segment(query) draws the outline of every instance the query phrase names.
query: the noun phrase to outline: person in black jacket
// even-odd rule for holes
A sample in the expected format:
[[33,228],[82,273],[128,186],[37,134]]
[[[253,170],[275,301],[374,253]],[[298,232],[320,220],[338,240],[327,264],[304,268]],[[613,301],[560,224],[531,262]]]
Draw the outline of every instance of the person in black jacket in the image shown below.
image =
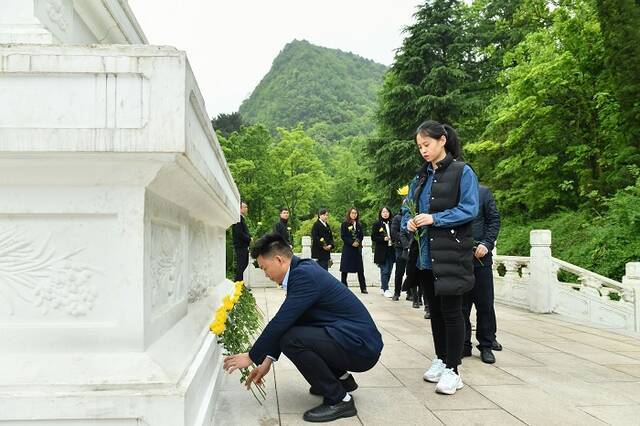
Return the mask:
[[385,206],[380,211],[378,221],[373,224],[371,234],[371,238],[374,243],[374,261],[380,269],[381,277],[381,282],[380,293],[386,297],[390,298],[394,295],[389,289],[389,282],[395,259],[395,252],[391,238],[391,234],[390,223],[392,215],[390,209]]
[[402,214],[398,213],[392,218],[390,229],[392,243],[395,251],[396,263],[394,289],[393,301],[398,301],[402,290],[402,283],[406,268],[410,244],[410,240],[408,234],[401,231]]
[[341,237],[344,243],[343,250],[341,256],[340,268],[341,274],[341,282],[347,287],[347,277],[348,273],[357,272],[361,293],[365,294],[367,293],[362,254],[362,241],[364,237],[363,227],[359,220],[359,213],[357,209],[353,207],[347,211],[345,220],[341,226]]
[[240,205],[240,221],[232,225],[232,235],[235,259],[235,270],[234,281],[243,281],[243,274],[248,264],[249,254],[248,249],[251,241],[251,237],[244,217],[248,211],[248,207],[247,203],[243,201]]
[[471,330],[470,315],[472,304],[476,306],[476,338],[479,343],[477,347],[480,351],[482,361],[490,364],[495,362],[495,357],[491,349],[501,350],[502,348],[496,341],[496,319],[494,305],[494,290],[492,264],[492,253],[500,228],[500,218],[494,198],[489,188],[480,184],[479,189],[479,212],[472,225],[475,249],[474,254],[474,266],[475,284],[472,290],[466,294],[463,307],[466,326],[465,345],[462,356],[471,356],[472,349],[471,344]]
[[278,222],[273,226],[273,231],[281,235],[286,242],[289,246],[293,247],[292,241],[290,235],[291,229],[288,224],[289,214],[289,209],[283,206],[280,210],[280,218]]
[[317,260],[318,264],[325,270],[329,270],[329,262],[334,243],[332,232],[328,222],[328,213],[327,209],[320,209],[318,213],[318,219],[314,224],[311,231],[311,238],[312,242],[311,249],[311,257]]

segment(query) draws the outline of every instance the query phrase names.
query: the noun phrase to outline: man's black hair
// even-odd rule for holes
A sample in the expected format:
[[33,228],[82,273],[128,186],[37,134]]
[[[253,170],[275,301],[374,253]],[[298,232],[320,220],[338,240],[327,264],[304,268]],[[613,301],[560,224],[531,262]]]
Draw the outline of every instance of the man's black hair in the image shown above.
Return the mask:
[[270,257],[278,254],[289,259],[294,255],[291,248],[280,234],[276,233],[270,233],[263,236],[257,240],[251,250],[251,254],[252,258],[256,259],[260,256],[266,257]]

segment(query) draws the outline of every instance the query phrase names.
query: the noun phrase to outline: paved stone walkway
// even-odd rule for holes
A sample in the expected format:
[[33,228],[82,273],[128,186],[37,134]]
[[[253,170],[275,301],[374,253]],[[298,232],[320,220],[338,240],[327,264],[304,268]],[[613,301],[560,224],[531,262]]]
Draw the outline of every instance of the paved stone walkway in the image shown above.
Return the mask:
[[[430,330],[421,310],[415,309],[407,301],[391,302],[372,289],[369,295],[356,294],[366,305],[382,333],[385,346],[379,363],[371,371],[354,375],[360,388],[353,393],[359,416],[330,423],[341,425],[522,425],[593,425],[597,424],[640,425],[640,337],[575,324],[557,315],[537,315],[521,310],[500,305],[496,306],[498,322],[498,339],[504,346],[503,352],[495,352],[497,361],[494,365],[483,364],[476,349],[472,358],[465,358],[460,371],[465,387],[452,397],[434,393],[434,385],[423,381],[422,375],[434,353]],[[308,424],[301,419],[304,411],[321,403],[321,398],[308,394],[308,385],[289,360],[282,356],[267,377],[268,395],[265,405],[259,406],[250,394],[238,383],[239,374],[225,375],[216,410],[215,425],[284,425]],[[277,289],[254,289],[254,295],[267,316],[275,315],[285,294]]]

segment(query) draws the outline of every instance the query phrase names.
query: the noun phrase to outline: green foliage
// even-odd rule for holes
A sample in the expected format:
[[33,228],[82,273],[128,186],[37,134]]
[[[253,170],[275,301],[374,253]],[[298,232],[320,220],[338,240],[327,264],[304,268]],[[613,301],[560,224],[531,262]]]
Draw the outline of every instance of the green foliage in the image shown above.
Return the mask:
[[640,211],[637,207],[640,203],[640,179],[636,184],[620,191],[612,197],[604,201],[600,210],[590,210],[568,211],[554,214],[548,217],[532,220],[527,218],[502,215],[502,227],[497,245],[499,254],[529,256],[529,232],[534,229],[550,229],[552,233],[552,252],[555,257],[619,281],[624,274],[625,263],[640,260],[640,239],[637,234],[640,227]]
[[346,136],[371,132],[374,127],[372,119],[376,103],[376,93],[380,85],[382,76],[385,70],[384,66],[356,55],[338,50],[315,46],[305,41],[295,40],[285,46],[272,64],[272,68],[241,106],[240,111],[247,121],[254,123],[262,123],[272,130],[281,127],[292,128],[303,122],[305,128],[315,128],[314,133],[320,133],[329,140],[336,140]]
[[235,112],[230,114],[221,113],[218,116],[211,120],[214,130],[220,133],[225,137],[229,136],[230,134],[239,130],[243,127],[244,123],[243,122],[242,117],[239,112]]

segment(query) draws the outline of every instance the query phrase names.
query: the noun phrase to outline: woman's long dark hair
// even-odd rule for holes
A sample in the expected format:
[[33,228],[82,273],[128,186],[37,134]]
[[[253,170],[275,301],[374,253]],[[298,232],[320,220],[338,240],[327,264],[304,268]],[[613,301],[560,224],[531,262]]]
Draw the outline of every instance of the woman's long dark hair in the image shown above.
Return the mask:
[[443,124],[433,120],[428,120],[419,125],[414,135],[414,139],[417,143],[417,136],[420,135],[424,137],[430,137],[438,140],[443,134],[446,138],[445,151],[451,154],[455,160],[462,160],[461,145],[457,133],[454,128],[453,128],[447,124]]
[[378,216],[380,221],[385,221],[385,220],[383,217],[382,216],[382,212],[385,208],[389,213],[389,217],[386,221],[390,221],[393,219],[393,214],[389,207],[385,206],[384,206],[380,209]]
[[353,207],[352,207],[348,209],[346,213],[346,222],[352,223],[350,216],[351,211],[355,210],[357,214],[357,216],[355,220],[355,222],[359,221],[359,211],[357,208]]

